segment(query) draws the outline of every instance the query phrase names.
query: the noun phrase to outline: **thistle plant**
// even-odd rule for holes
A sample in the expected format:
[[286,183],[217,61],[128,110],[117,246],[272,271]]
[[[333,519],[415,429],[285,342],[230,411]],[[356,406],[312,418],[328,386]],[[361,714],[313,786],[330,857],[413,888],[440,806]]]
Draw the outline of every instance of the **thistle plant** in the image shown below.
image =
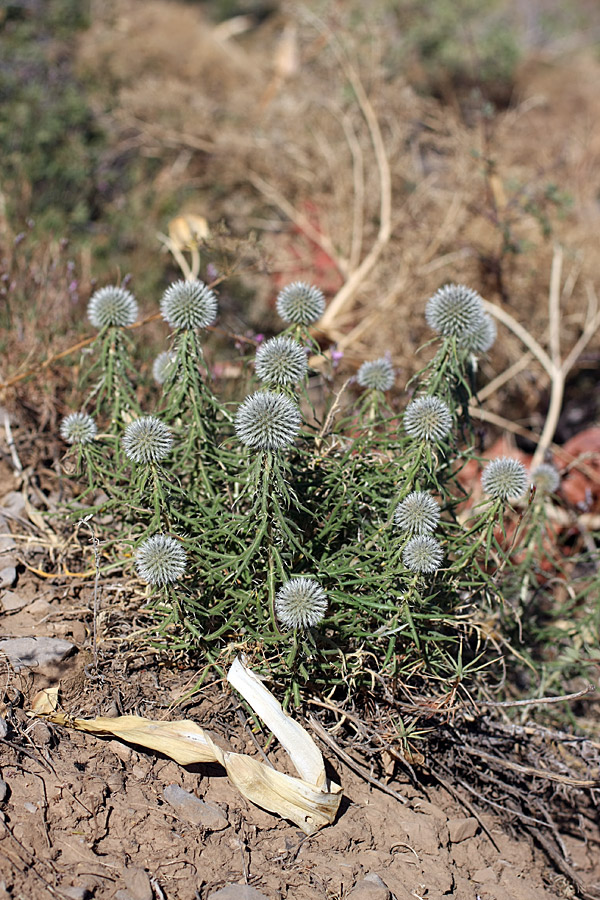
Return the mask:
[[155,359],[153,363],[152,370],[154,381],[159,385],[163,385],[169,376],[171,368],[175,360],[175,355],[170,351],[162,351]]
[[60,428],[60,434],[62,438],[70,444],[84,446],[90,443],[95,439],[97,432],[97,427],[92,417],[85,413],[72,413],[63,419]]
[[239,407],[235,420],[235,429],[240,442],[250,448],[262,451],[275,451],[283,449],[293,442],[299,431],[301,420],[301,414],[298,406],[285,395],[268,391],[262,391],[249,396]]
[[518,499],[524,494],[528,484],[527,470],[519,460],[509,457],[501,457],[492,460],[484,470],[481,480],[483,490],[495,500]]
[[[368,680],[367,669],[386,677],[454,677],[466,657],[488,664],[476,623],[502,605],[501,580],[511,570],[518,535],[543,535],[547,505],[558,486],[554,468],[543,465],[531,476],[538,490],[532,507],[528,473],[518,460],[503,458],[489,462],[482,473],[483,500],[466,514],[458,473],[474,457],[467,406],[472,390],[472,359],[490,348],[496,330],[477,293],[461,285],[445,285],[424,306],[424,314],[435,333],[433,354],[405,395],[399,391],[390,356],[364,362],[342,392],[325,378],[323,390],[331,389],[317,409],[311,405],[307,357],[318,348],[310,330],[326,304],[320,289],[297,281],[278,294],[277,309],[287,326],[283,333],[262,342],[236,401],[221,399],[214,390],[203,343],[218,311],[216,294],[199,280],[177,281],[165,291],[159,306],[170,333],[168,347],[152,365],[156,406],[142,410],[113,401],[102,403],[92,419],[84,412],[71,414],[60,431],[80,456],[90,481],[109,496],[114,523],[109,546],[122,549],[122,565],[147,583],[157,619],[154,632],[176,647],[199,651],[218,668],[232,645],[254,655],[254,664],[286,680],[290,701],[306,687],[351,690]],[[87,374],[105,370],[104,353],[125,354],[128,344],[121,334],[135,313],[121,294],[114,293],[102,319],[97,297],[92,312],[102,331],[92,350],[98,357]],[[118,372],[131,379],[134,366],[126,359]],[[119,396],[135,396],[137,385],[133,379]],[[116,368],[104,385],[114,385]]]
[[394,515],[394,522],[401,530],[411,534],[426,534],[435,530],[440,518],[440,506],[430,494],[425,492],[413,491],[397,506]]
[[211,477],[219,471],[216,456],[218,419],[229,418],[223,406],[214,395],[210,386],[210,372],[205,360],[199,333],[213,324],[218,313],[218,301],[213,291],[201,281],[195,280],[179,280],[171,284],[164,293],[160,302],[161,315],[171,328],[171,348],[159,374],[162,378],[163,402],[160,412],[163,421],[178,428],[180,438],[174,449],[174,465],[182,473],[181,484],[193,480],[201,483],[204,500],[212,502],[219,489]]
[[152,585],[167,585],[180,579],[186,571],[187,555],[184,549],[176,539],[164,534],[157,534],[145,540],[138,548],[135,555],[136,569],[140,578]]
[[310,329],[322,316],[325,311],[326,303],[324,295],[318,287],[299,281],[287,285],[279,292],[276,302],[276,310],[282,320],[288,326],[284,334],[298,341],[302,342],[311,353],[320,354],[321,350]]
[[304,577],[290,579],[277,592],[275,600],[275,608],[278,619],[286,628],[294,629],[314,627],[323,620],[327,609],[327,598],[326,593],[319,583],[313,579]]
[[474,357],[489,350],[495,341],[496,333],[495,323],[485,311],[482,298],[476,291],[459,284],[446,284],[430,297],[426,304],[425,315],[428,324],[440,339],[437,353],[419,377],[425,383],[428,394],[435,395],[451,405],[461,407],[463,424],[468,427],[468,401],[474,390]]
[[484,311],[481,297],[477,292],[462,285],[448,284],[438,290],[428,301],[426,306],[425,315],[427,322],[433,330],[445,337],[453,337],[461,340],[467,338],[480,328],[484,318]]
[[79,476],[86,475],[88,480],[88,490],[92,492],[96,480],[101,480],[107,473],[103,471],[103,455],[97,439],[98,429],[95,421],[88,413],[76,412],[68,415],[62,420],[60,427],[60,436],[70,447],[71,451],[75,456],[75,473]]
[[559,488],[561,479],[558,470],[552,464],[546,463],[542,463],[533,470],[531,474],[531,480],[541,496],[555,493]]
[[113,433],[118,432],[128,415],[140,413],[133,380],[134,369],[131,359],[131,339],[126,329],[136,321],[139,307],[132,293],[120,286],[107,286],[95,291],[88,304],[88,320],[100,332],[86,355],[86,360],[91,353],[92,365],[83,366],[83,380],[92,385],[83,405],[92,408],[94,417],[107,419],[107,431]]
[[386,391],[390,389],[394,384],[395,376],[390,360],[384,357],[377,360],[363,363],[360,367],[357,374],[357,381],[360,386],[371,390]]
[[308,326],[314,324],[323,314],[325,310],[325,298],[320,289],[303,282],[297,281],[288,285],[278,294],[276,306],[277,311],[284,322],[297,326]]
[[307,361],[306,350],[298,342],[286,337],[275,337],[260,345],[256,353],[255,366],[257,376],[265,383],[280,386],[299,384],[307,373]]

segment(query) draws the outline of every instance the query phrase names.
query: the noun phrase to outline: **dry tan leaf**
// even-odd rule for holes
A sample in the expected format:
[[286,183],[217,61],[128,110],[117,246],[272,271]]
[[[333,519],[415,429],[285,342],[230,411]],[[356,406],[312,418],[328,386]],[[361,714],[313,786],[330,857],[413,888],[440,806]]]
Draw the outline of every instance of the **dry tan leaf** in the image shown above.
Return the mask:
[[197,247],[199,243],[209,237],[209,229],[207,221],[204,217],[191,213],[187,213],[171,220],[168,224],[168,231],[169,237],[178,250],[187,250],[193,247]]
[[171,722],[155,721],[136,716],[125,716],[113,718],[99,717],[90,720],[69,718],[64,713],[32,711],[56,724],[66,725],[88,733],[112,736],[163,753],[183,765],[201,762],[218,762],[225,768],[231,781],[248,800],[293,822],[307,834],[311,834],[334,820],[342,797],[340,785],[328,783],[320,752],[307,732],[286,714],[279,703],[254,674],[240,660],[236,660],[229,673],[229,679],[278,738],[288,753],[302,778],[295,778],[280,772],[247,755],[230,752],[219,747],[206,732],[193,722],[186,720]]
[[58,700],[59,686],[43,689],[36,693],[32,703],[31,711],[40,716],[54,713],[58,705]]

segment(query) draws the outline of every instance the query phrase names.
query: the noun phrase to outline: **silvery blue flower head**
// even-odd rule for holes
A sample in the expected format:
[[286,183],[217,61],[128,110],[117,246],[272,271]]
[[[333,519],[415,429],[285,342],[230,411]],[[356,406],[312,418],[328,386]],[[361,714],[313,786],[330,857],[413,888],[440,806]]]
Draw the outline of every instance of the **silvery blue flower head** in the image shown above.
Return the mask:
[[392,387],[395,379],[395,375],[390,361],[387,357],[383,357],[376,360],[364,362],[360,367],[357,374],[357,381],[360,386],[368,389],[386,391]]
[[531,479],[536,488],[539,493],[544,494],[555,493],[559,488],[561,479],[558,470],[552,464],[546,463],[541,463],[531,474]]
[[443,559],[443,552],[441,546],[437,540],[430,535],[417,535],[409,540],[404,548],[402,557],[404,565],[412,571],[419,573],[434,573],[440,566]]
[[157,534],[144,541],[137,550],[135,556],[137,573],[142,579],[153,585],[164,585],[178,580],[185,573],[187,562],[187,555],[179,541],[167,535]]
[[450,432],[453,423],[452,416],[448,407],[442,400],[435,396],[423,396],[412,401],[406,408],[404,415],[404,425],[407,432],[412,438],[431,441],[440,441]]
[[169,428],[159,419],[153,416],[137,418],[127,426],[122,441],[123,450],[129,459],[137,463],[147,463],[156,462],[164,458],[171,450],[173,443],[173,436]]
[[497,328],[494,319],[485,312],[481,322],[473,331],[460,336],[458,340],[460,346],[474,354],[486,353],[493,345],[497,336]]
[[77,412],[69,415],[63,419],[60,428],[60,433],[63,439],[71,444],[85,444],[93,441],[97,433],[97,427],[92,417],[87,414]]
[[484,491],[495,499],[517,499],[523,495],[528,485],[528,478],[527,471],[523,463],[513,457],[499,457],[494,459],[486,466],[481,477],[481,483]]
[[325,310],[325,299],[323,294],[317,287],[298,281],[288,285],[279,293],[276,303],[277,312],[284,321],[292,324],[309,325],[317,321],[323,314]]
[[155,358],[152,369],[153,377],[157,384],[161,385],[165,383],[175,360],[175,354],[170,351],[163,351]]
[[410,493],[396,508],[394,515],[395,524],[403,530],[412,534],[422,534],[434,531],[438,523],[440,515],[440,507],[433,497],[429,493],[416,491]]
[[480,327],[484,314],[483,300],[477,292],[463,285],[447,284],[438,290],[427,302],[425,316],[428,323],[433,330],[444,336],[453,336],[460,338],[471,333]]
[[138,313],[138,306],[133,294],[120,286],[106,286],[94,292],[89,301],[87,311],[89,320],[94,327],[100,329],[110,326],[127,327],[136,321]]
[[247,397],[238,409],[235,420],[235,430],[240,441],[247,446],[261,450],[279,450],[292,443],[297,435],[301,425],[301,414],[298,406],[285,395],[268,391],[261,391]]
[[326,592],[316,580],[304,577],[290,579],[277,593],[275,599],[275,609],[278,619],[287,627],[292,629],[312,627],[318,624],[324,618],[327,607],[327,599]]
[[212,324],[216,318],[218,306],[216,295],[201,280],[178,280],[169,286],[163,295],[160,304],[161,313],[170,326],[175,329],[196,329],[205,328]]
[[256,373],[261,380],[270,383],[280,385],[296,384],[304,378],[307,370],[307,359],[305,349],[296,341],[284,336],[278,336],[270,339],[261,344],[257,350],[255,360]]

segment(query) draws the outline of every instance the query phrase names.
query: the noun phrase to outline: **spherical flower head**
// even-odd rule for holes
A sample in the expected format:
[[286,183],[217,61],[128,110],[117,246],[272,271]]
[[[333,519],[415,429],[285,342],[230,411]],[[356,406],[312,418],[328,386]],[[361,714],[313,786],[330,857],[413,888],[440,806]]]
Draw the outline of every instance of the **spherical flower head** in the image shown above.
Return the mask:
[[305,349],[297,342],[285,336],[272,338],[261,344],[257,350],[255,360],[255,367],[258,377],[263,381],[280,385],[296,384],[302,380],[307,370],[307,359]]
[[459,341],[459,345],[464,348],[475,354],[486,353],[493,345],[497,336],[497,328],[494,319],[485,312],[481,322],[472,332],[460,336]]
[[440,507],[434,498],[426,492],[411,492],[397,507],[394,514],[395,524],[403,530],[412,534],[424,534],[434,531],[438,523],[440,515]]
[[144,541],[137,550],[135,556],[137,573],[142,579],[153,585],[163,585],[171,583],[179,579],[186,571],[187,555],[179,541],[167,535],[157,534]]
[[417,535],[409,540],[405,546],[403,552],[403,562],[405,566],[413,572],[426,574],[435,572],[441,565],[443,558],[443,551],[438,541],[430,535]]
[[302,325],[310,325],[317,321],[323,314],[325,310],[325,298],[322,292],[316,287],[303,282],[297,281],[288,285],[279,293],[276,303],[276,309],[281,318],[288,323]]
[[206,328],[215,321],[218,307],[216,295],[200,280],[179,280],[169,286],[163,295],[160,304],[161,313],[170,326],[175,329],[193,329]]
[[384,391],[389,390],[393,385],[395,378],[395,374],[390,361],[387,357],[383,357],[373,361],[364,362],[360,367],[357,374],[357,381],[360,386],[368,389]]
[[291,629],[312,627],[321,622],[325,615],[327,607],[327,599],[326,592],[316,580],[304,577],[289,579],[277,593],[275,599],[275,609],[278,617],[282,624]]
[[122,442],[123,450],[129,459],[137,463],[147,463],[156,462],[164,458],[172,448],[173,438],[171,431],[162,421],[155,417],[149,416],[139,418],[129,424],[126,429]]
[[293,442],[299,430],[301,422],[301,414],[297,405],[285,395],[268,391],[256,393],[247,397],[238,409],[235,421],[235,430],[240,441],[247,446],[261,450],[279,450]]
[[527,471],[523,463],[513,457],[498,457],[490,462],[483,471],[481,478],[481,483],[484,491],[496,499],[516,499],[522,496],[528,485],[528,478]]
[[538,492],[542,494],[548,494],[556,492],[559,488],[561,479],[558,471],[552,464],[542,463],[531,473],[531,479]]
[[71,444],[87,444],[94,440],[97,433],[97,427],[92,417],[84,413],[72,413],[63,419],[60,428],[60,433],[63,439]]
[[453,423],[452,416],[448,407],[442,400],[435,396],[423,396],[412,401],[407,407],[404,414],[404,425],[407,432],[413,438],[432,441],[440,441],[450,432]]
[[94,327],[101,329],[110,326],[127,327],[136,321],[138,313],[138,305],[132,293],[119,286],[106,286],[96,291],[89,300],[87,311],[89,321]]
[[427,302],[425,316],[428,323],[433,330],[444,336],[455,336],[460,338],[471,333],[480,327],[484,314],[483,300],[477,292],[463,285],[447,284],[438,290]]
[[162,385],[168,378],[176,356],[170,351],[163,351],[155,358],[152,369],[153,377],[157,384]]

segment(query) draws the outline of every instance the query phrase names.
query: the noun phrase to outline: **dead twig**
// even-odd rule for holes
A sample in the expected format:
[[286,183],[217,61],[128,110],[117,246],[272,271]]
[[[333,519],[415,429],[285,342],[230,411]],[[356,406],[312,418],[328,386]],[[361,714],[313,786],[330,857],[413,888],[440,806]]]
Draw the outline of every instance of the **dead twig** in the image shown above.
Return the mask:
[[364,767],[357,762],[347,753],[343,750],[314,716],[309,715],[308,719],[312,727],[317,734],[334,752],[346,765],[368,782],[383,792],[391,796],[403,804],[409,801],[402,795],[370,774]]

